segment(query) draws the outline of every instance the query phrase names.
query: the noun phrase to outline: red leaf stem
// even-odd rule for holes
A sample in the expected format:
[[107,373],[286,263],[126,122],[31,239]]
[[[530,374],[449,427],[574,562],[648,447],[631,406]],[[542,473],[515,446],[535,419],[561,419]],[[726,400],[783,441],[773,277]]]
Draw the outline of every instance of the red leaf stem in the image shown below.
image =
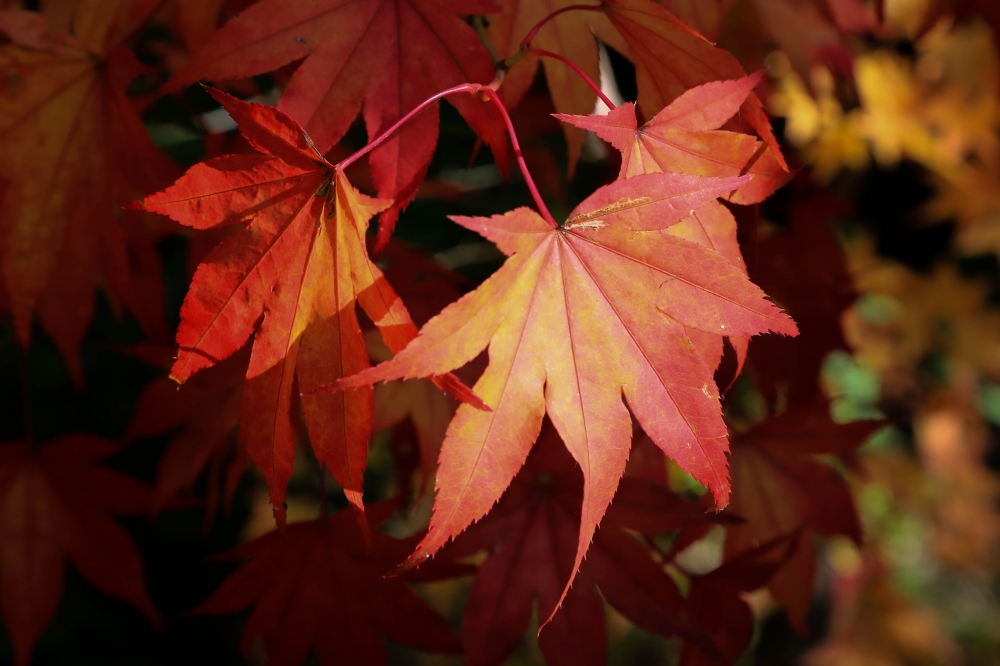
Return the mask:
[[525,53],[556,59],[570,67],[575,72],[587,83],[610,110],[616,109],[616,105],[607,97],[601,89],[582,69],[569,59],[559,54],[542,49],[530,48]]
[[430,97],[401,118],[384,132],[359,150],[335,165],[335,168],[342,170],[378,146],[407,122],[431,104],[444,97],[458,93],[481,94],[484,98],[492,101],[497,107],[504,119],[519,166],[538,209],[544,219],[555,229],[558,225],[547,208],[529,172],[521,151],[513,125],[505,107],[493,87],[474,83],[466,83],[442,91]]
[[425,100],[406,114],[381,134],[362,148],[335,165],[339,169],[343,170],[360,158],[381,144],[407,122],[432,104],[447,96],[461,92],[475,94],[481,91],[483,87],[479,84],[466,83],[458,85],[435,94]]
[[515,155],[528,187],[543,219],[554,228],[559,227],[547,208],[530,174],[521,151],[512,122],[506,109],[496,92],[493,88],[483,87],[483,95],[493,101],[503,117],[509,134]]

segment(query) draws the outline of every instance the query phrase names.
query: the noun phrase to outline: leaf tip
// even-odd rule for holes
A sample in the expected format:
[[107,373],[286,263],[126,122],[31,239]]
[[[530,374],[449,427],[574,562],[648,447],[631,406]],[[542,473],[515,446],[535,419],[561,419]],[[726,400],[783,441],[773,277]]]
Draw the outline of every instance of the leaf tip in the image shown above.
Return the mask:
[[384,577],[391,578],[397,577],[421,565],[432,556],[425,550],[418,550],[410,555],[406,560],[392,568]]

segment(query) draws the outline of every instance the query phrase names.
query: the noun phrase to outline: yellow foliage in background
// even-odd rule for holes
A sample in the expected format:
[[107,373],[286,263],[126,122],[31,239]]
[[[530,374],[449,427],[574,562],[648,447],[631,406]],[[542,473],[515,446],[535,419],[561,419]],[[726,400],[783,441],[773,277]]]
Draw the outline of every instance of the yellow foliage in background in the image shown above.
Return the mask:
[[[926,168],[937,196],[923,209],[923,220],[931,223],[954,219],[960,227],[959,245],[964,252],[1000,252],[1000,142],[997,131],[1000,126],[1000,58],[992,30],[982,21],[959,25],[945,18],[914,42],[915,57],[904,57],[887,46],[858,54],[853,64],[853,86],[848,85],[850,102],[857,105],[845,110],[834,74],[821,64],[813,65],[807,85],[782,52],[773,53],[768,62],[776,89],[769,102],[773,113],[786,118],[786,138],[799,149],[820,181],[830,182],[842,168],[857,171],[867,168],[871,159],[888,168],[907,158]],[[898,36],[913,35],[923,18],[924,1],[887,3],[887,31]]]
[[[872,378],[877,404],[912,422],[912,432],[870,449],[859,460],[853,479],[866,530],[865,546],[835,542],[826,550],[833,611],[829,636],[803,659],[810,666],[841,664],[1000,664],[1000,600],[993,590],[1000,567],[1000,478],[985,464],[990,446],[989,421],[1000,426],[1000,311],[988,280],[965,275],[958,262],[964,255],[1000,254],[1000,54],[994,30],[981,19],[947,17],[934,0],[885,0],[883,24],[866,38],[842,32],[838,44],[851,59],[838,61],[814,51],[807,62],[800,53],[776,51],[766,59],[773,89],[767,103],[771,112],[785,118],[784,134],[819,183],[848,190],[860,180],[840,177],[846,172],[862,176],[871,168],[890,170],[905,159],[921,166],[932,197],[909,220],[915,225],[956,222],[955,247],[942,248],[937,262],[922,272],[880,255],[873,233],[851,227],[843,243],[848,272],[859,299],[842,314],[843,331],[857,368]],[[984,388],[991,390],[992,408],[984,402]],[[778,46],[788,49],[793,42],[777,38]]]

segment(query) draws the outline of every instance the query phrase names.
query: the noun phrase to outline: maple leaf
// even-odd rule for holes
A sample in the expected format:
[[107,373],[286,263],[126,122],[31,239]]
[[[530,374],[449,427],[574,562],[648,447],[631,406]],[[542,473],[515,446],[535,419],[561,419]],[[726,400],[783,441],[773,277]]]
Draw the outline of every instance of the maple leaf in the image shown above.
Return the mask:
[[156,482],[150,509],[155,515],[182,492],[190,490],[208,467],[208,494],[206,505],[205,528],[209,527],[221,500],[227,512],[238,484],[247,467],[247,455],[244,447],[234,441],[240,410],[244,378],[249,360],[249,345],[218,364],[200,373],[180,387],[169,377],[161,377],[149,384],[138,398],[133,417],[125,436],[130,440],[170,433],[174,434],[159,461]]
[[[302,408],[316,460],[329,468],[358,512],[363,512],[362,484],[372,417],[372,388],[334,394],[309,392],[316,387],[369,367],[368,355],[355,312],[356,300],[379,329],[389,350],[398,351],[417,334],[403,304],[365,252],[364,238],[369,218],[389,205],[387,201],[369,198],[354,189],[341,172],[323,159],[299,125],[278,109],[242,101],[218,91],[209,91],[236,120],[242,133],[259,154],[219,157],[195,166],[166,191],[143,199],[140,206],[198,230],[234,224],[243,226],[211,252],[197,270],[182,308],[177,340],[180,350],[170,375],[179,382],[231,355],[254,335],[240,415],[240,437],[252,460],[263,470],[279,525],[284,523],[284,493],[294,464],[295,442],[290,414],[294,385],[304,392]],[[461,385],[451,376],[434,379],[442,387]]]
[[692,623],[710,637],[716,654],[709,654],[700,643],[685,641],[681,654],[680,666],[715,666],[736,664],[753,638],[755,624],[753,611],[739,593],[758,589],[767,584],[781,566],[792,556],[799,541],[800,533],[794,532],[773,539],[732,559],[724,561],[720,567],[704,575],[692,577],[688,598]]
[[[203,79],[247,78],[304,58],[279,100],[278,108],[299,122],[310,135],[321,153],[327,152],[344,134],[362,107],[370,141],[431,95],[454,85],[469,82],[488,83],[494,76],[492,61],[472,28],[456,15],[492,13],[497,6],[489,0],[387,0],[379,2],[336,0],[289,4],[283,0],[262,0],[225,24],[187,66],[176,73],[166,87],[174,90]],[[437,105],[420,114],[369,154],[373,176],[380,197],[395,200],[382,211],[383,226],[390,232],[401,209],[412,199],[427,170],[438,139]],[[491,148],[502,170],[506,169],[506,136],[484,104],[467,95],[448,99]],[[388,232],[381,233],[380,244],[388,240]]]
[[[657,114],[667,104],[692,88],[708,82],[745,77],[746,73],[736,59],[725,50],[716,47],[660,4],[644,0],[612,0],[592,7],[603,11],[585,11],[572,0],[548,0],[537,2],[504,0],[502,13],[491,18],[488,36],[500,52],[514,55],[531,29],[549,14],[572,6],[578,10],[562,13],[534,35],[530,46],[566,56],[594,81],[599,80],[597,44],[578,36],[591,32],[636,64],[640,104],[647,117]],[[548,85],[557,111],[564,114],[586,114],[594,109],[596,93],[563,63],[542,59]],[[759,154],[760,169],[776,176],[788,169],[759,99],[752,92],[739,107],[742,114],[767,145]],[[525,64],[519,63],[510,69],[505,78],[504,91],[511,107],[518,103],[534,80],[539,58],[528,53]],[[578,156],[584,133],[564,126],[570,151],[570,174]],[[699,13],[676,2],[688,17]]]
[[579,510],[583,487],[581,473],[550,423],[546,422],[535,446],[524,465],[492,512],[446,548],[447,558],[464,557],[485,549],[490,553],[477,572],[463,618],[463,637],[467,664],[481,666],[502,664],[520,641],[530,621],[533,602],[537,600],[539,617],[553,617],[538,636],[541,649],[548,664],[605,664],[607,655],[605,613],[601,596],[626,617],[647,630],[666,636],[687,633],[685,604],[674,582],[626,529],[663,533],[712,519],[696,506],[684,501],[663,488],[633,478],[624,480],[595,538],[594,543],[576,581],[559,610],[553,616],[563,585],[572,570],[579,523]]
[[[562,120],[593,131],[623,153],[619,179],[647,173],[678,172],[707,176],[735,176],[750,172],[755,178],[728,196],[735,203],[756,203],[765,199],[790,178],[790,174],[773,160],[773,152],[764,150],[764,144],[748,134],[717,130],[738,111],[762,76],[761,72],[738,80],[707,83],[687,91],[662,110],[649,122],[638,129],[634,103],[626,103],[604,115],[573,116],[556,115]],[[736,222],[732,214],[720,203],[716,202],[693,214],[681,224],[671,227],[670,232],[716,250],[745,272],[745,267],[736,238]],[[691,337],[711,369],[715,370],[722,358],[722,336],[691,333]],[[734,377],[738,376],[746,360],[749,338],[729,336],[737,355],[737,366]]]
[[828,405],[825,401],[795,408],[762,422],[745,434],[733,438],[730,466],[734,498],[727,510],[745,519],[746,523],[728,526],[724,552],[727,559],[784,534],[801,529],[803,541],[793,559],[772,582],[772,590],[777,600],[786,606],[792,626],[801,633],[807,634],[806,615],[811,602],[816,562],[808,531],[829,535],[843,535],[860,544],[861,528],[849,486],[843,476],[816,455],[844,455],[857,447],[884,424],[878,420],[838,424],[830,418]]
[[[735,57],[728,52],[715,46],[660,5],[649,0],[606,0],[605,7],[609,19],[629,45],[635,65],[639,94],[639,104],[648,116],[652,116],[673,100],[692,88],[711,81],[739,79],[747,75]],[[761,103],[752,92],[740,108],[740,116],[754,129],[767,145],[775,162],[783,169],[788,169]]]
[[141,558],[126,532],[107,514],[142,515],[147,509],[151,493],[146,486],[130,478],[98,466],[99,462],[120,450],[119,444],[95,437],[75,433],[41,445],[8,442],[0,446],[0,610],[14,649],[16,665],[27,666],[35,643],[54,616],[63,590],[64,561],[68,560],[83,579],[101,591],[141,610],[153,624],[159,624],[159,615],[147,594]]
[[640,128],[637,123],[635,104],[630,102],[621,105],[604,115],[555,115],[562,120],[594,132],[621,152],[622,164],[619,178],[625,178],[639,174],[669,171],[708,176],[736,176],[748,173],[756,177],[729,197],[732,202],[742,204],[759,203],[789,180],[790,174],[774,160],[774,152],[765,151],[765,145],[751,135],[719,129],[738,112],[763,75],[762,71],[737,80],[711,82],[692,88],[670,103]]
[[511,258],[475,291],[455,302],[423,327],[420,336],[391,360],[339,383],[348,387],[397,378],[428,376],[463,365],[489,345],[491,363],[474,388],[493,411],[476,411],[460,407],[443,443],[437,480],[438,491],[429,533],[409,562],[418,563],[488,511],[524,463],[546,411],[584,473],[585,491],[574,574],[625,468],[632,434],[631,420],[622,395],[643,428],[661,448],[712,491],[719,506],[725,506],[730,489],[725,469],[726,433],[712,376],[682,328],[747,335],[766,330],[795,334],[794,322],[768,302],[743,273],[714,251],[659,231],[722,194],[746,183],[746,178],[715,179],[675,174],[650,174],[618,181],[598,190],[578,207],[562,227],[555,228],[526,207],[493,218],[451,218],[484,236]]
[[[195,613],[230,614],[254,606],[241,635],[241,647],[245,652],[261,640],[273,666],[295,666],[304,660],[312,647],[320,664],[375,665],[387,663],[382,635],[401,644],[432,652],[459,653],[462,648],[444,620],[431,611],[401,578],[387,578],[383,574],[411,548],[413,539],[400,541],[381,533],[372,533],[370,550],[349,512],[340,512],[332,516],[288,526],[284,533],[273,531],[232,551],[231,558],[249,558],[248,562],[220,586],[209,599],[195,609]],[[377,525],[389,517],[393,509],[384,503],[369,506],[372,522]]]
[[80,343],[93,314],[95,287],[102,286],[115,302],[134,303],[124,236],[115,216],[117,206],[160,187],[172,177],[176,167],[153,145],[124,90],[144,69],[125,41],[153,8],[150,2],[83,0],[75,10],[71,31],[48,36],[44,17],[28,12],[0,12],[0,28],[12,41],[0,47],[0,93],[0,136],[5,148],[0,154],[0,181],[7,181],[0,205],[0,261],[18,336],[23,347],[29,343],[33,315],[37,312],[42,326],[57,345],[77,383],[83,383],[78,357]]

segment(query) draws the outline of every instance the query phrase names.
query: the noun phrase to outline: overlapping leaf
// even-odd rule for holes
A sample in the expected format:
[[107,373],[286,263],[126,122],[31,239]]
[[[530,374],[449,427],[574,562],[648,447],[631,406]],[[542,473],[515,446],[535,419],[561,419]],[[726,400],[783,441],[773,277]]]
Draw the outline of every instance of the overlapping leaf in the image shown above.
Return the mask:
[[[178,88],[202,79],[247,78],[304,58],[279,101],[279,108],[300,123],[314,140],[320,152],[326,153],[344,134],[363,106],[369,138],[374,138],[432,94],[465,82],[488,83],[493,77],[492,60],[474,32],[458,15],[493,12],[498,8],[489,0],[469,2],[430,0],[324,0],[310,3],[263,0],[225,24],[189,64],[175,74],[168,87]],[[436,107],[422,113],[371,153],[372,174],[380,196],[395,200],[383,213],[383,222],[390,231],[399,210],[411,200],[424,177],[439,136]],[[466,95],[448,99],[491,147],[499,163],[506,163],[506,140],[501,125],[494,124],[484,104]]]
[[[262,469],[279,523],[284,520],[284,490],[292,472],[296,445],[290,412],[295,385],[303,392],[369,367],[369,360],[353,305],[357,301],[380,330],[387,348],[397,352],[417,333],[403,305],[365,251],[364,238],[368,219],[390,203],[359,194],[317,151],[300,127],[281,111],[211,91],[238,123],[242,133],[261,154],[219,157],[193,167],[172,187],[143,201],[141,206],[199,230],[233,223],[243,226],[210,253],[196,272],[184,303],[177,338],[180,351],[171,373],[178,382],[232,354],[254,335],[240,415],[240,437],[252,460]],[[362,479],[372,418],[371,388],[334,394],[307,393],[301,400],[314,454],[340,481],[351,504],[361,511]]]
[[582,476],[550,423],[545,424],[535,448],[501,500],[486,518],[459,537],[447,550],[449,557],[469,555],[484,549],[490,553],[478,570],[463,618],[463,637],[468,665],[484,666],[501,664],[521,640],[536,602],[539,617],[553,617],[538,637],[547,664],[605,664],[607,660],[605,609],[598,592],[624,616],[649,631],[666,636],[692,633],[687,624],[685,603],[673,581],[626,529],[658,533],[709,520],[705,513],[662,488],[636,479],[624,479],[575,583],[558,612],[553,615],[564,583],[571,572],[579,522]]
[[534,212],[524,208],[490,218],[454,218],[456,222],[491,239],[510,258],[492,277],[425,325],[420,336],[392,360],[341,383],[348,387],[384,380],[432,375],[463,365],[489,345],[490,363],[474,390],[493,410],[488,412],[459,407],[442,448],[435,507],[430,530],[410,562],[419,562],[488,511],[523,464],[547,412],[583,472],[585,481],[575,572],[624,470],[633,432],[628,407],[651,438],[683,468],[711,489],[719,506],[727,504],[726,435],[712,374],[684,332],[687,328],[744,335],[770,330],[794,335],[794,323],[765,299],[744,274],[716,252],[660,231],[722,194],[746,183],[746,178],[714,179],[674,174],[650,174],[616,182],[597,191],[577,208],[564,226],[555,229]]
[[[788,180],[790,174],[774,161],[773,154],[758,140],[747,134],[717,129],[737,113],[761,77],[760,73],[737,80],[707,83],[691,89],[672,102],[642,127],[638,129],[634,103],[625,103],[605,115],[574,116],[558,115],[562,120],[593,131],[623,153],[619,178],[625,178],[646,173],[679,172],[697,175],[730,177],[750,173],[754,178],[728,196],[735,203],[758,203]],[[736,238],[736,222],[732,214],[719,202],[693,213],[683,224],[671,228],[670,232],[715,249],[745,272],[745,266]],[[693,341],[714,370],[722,356],[722,336],[692,335]],[[750,337],[728,337],[737,353],[737,376],[745,362]]]
[[[406,497],[412,488],[412,473],[419,469],[419,477],[416,487],[416,496],[422,496],[428,490],[436,468],[439,451],[448,425],[456,410],[457,402],[450,396],[442,392],[426,379],[415,379],[411,381],[395,381],[375,386],[372,431],[393,428],[392,444],[396,457],[396,469],[401,490]],[[393,355],[372,334],[366,334],[370,355],[375,362],[387,360]]]
[[[566,56],[594,81],[600,80],[597,43],[586,37],[591,31],[620,51],[627,51],[627,46],[601,11],[572,11],[563,14],[540,30],[532,42],[532,46]],[[534,81],[539,64],[544,67],[545,77],[556,110],[561,113],[586,114],[594,109],[596,94],[584,80],[563,63],[553,60],[529,55],[525,61],[511,68],[505,77],[503,87],[506,102],[512,107],[519,103]],[[489,17],[488,37],[501,57],[511,56],[518,52],[522,41],[536,24],[553,11],[575,4],[572,0],[501,0],[502,11]],[[578,159],[584,135],[582,131],[569,127],[564,127],[569,148],[569,161],[571,173]]]
[[99,0],[83,0],[76,9],[71,31],[50,37],[44,17],[28,12],[0,12],[0,30],[12,40],[0,47],[0,142],[0,180],[5,182],[0,203],[0,261],[18,336],[23,346],[29,343],[33,317],[37,311],[42,326],[56,343],[78,382],[82,379],[77,350],[93,313],[95,287],[102,286],[116,303],[134,303],[123,231],[115,218],[117,206],[163,186],[175,174],[170,160],[153,146],[124,89],[144,69],[124,41],[146,17],[155,3],[139,0],[112,3]]
[[734,514],[746,519],[745,523],[728,527],[724,553],[729,558],[785,534],[799,530],[804,534],[796,555],[772,582],[772,590],[779,601],[786,605],[792,625],[806,634],[806,614],[811,601],[815,575],[815,552],[810,544],[808,530],[828,535],[840,534],[860,543],[861,529],[850,490],[844,477],[830,465],[816,458],[819,454],[842,455],[853,450],[883,424],[877,421],[864,421],[838,425],[830,419],[828,404],[821,402],[796,408],[762,422],[748,433],[734,439],[730,461],[733,489],[733,501],[729,508]]
[[237,486],[247,467],[246,449],[235,438],[245,376],[250,350],[248,346],[218,364],[201,372],[181,387],[168,377],[162,377],[150,383],[138,398],[133,419],[125,436],[131,439],[167,434],[173,435],[159,462],[151,509],[154,514],[160,511],[182,492],[191,490],[201,475],[207,470],[208,474],[205,525],[210,525],[220,503],[228,510]]
[[[713,81],[738,79],[746,76],[746,72],[732,54],[713,45],[659,4],[648,0],[606,0],[605,4],[608,17],[629,45],[636,68],[639,91],[639,104],[648,116],[654,115],[670,102],[696,86]],[[773,160],[783,168],[787,167],[760,100],[752,93],[741,107],[741,118],[757,132],[773,154]]]
[[[409,495],[412,472],[419,468],[419,480],[416,488],[418,497],[429,489],[437,464],[438,455],[447,427],[457,407],[457,402],[424,379],[390,382],[375,387],[373,429],[394,428],[392,443],[396,459],[397,477],[404,497]],[[421,325],[471,288],[469,281],[457,273],[446,268],[424,253],[399,241],[391,241],[379,258],[385,270],[386,277],[404,300],[415,324]],[[372,333],[365,335],[371,357],[378,362],[388,360],[393,355]],[[464,374],[462,379],[469,380],[469,376]]]
[[140,556],[127,533],[107,514],[142,515],[151,501],[149,488],[130,478],[97,466],[120,448],[112,442],[83,435],[70,435],[43,445],[8,443],[0,446],[0,612],[14,648],[15,664],[27,666],[36,642],[55,614],[63,590],[64,568],[67,559],[87,582],[109,595],[137,607],[154,623],[159,623],[159,614],[148,598]]
[[735,176],[751,173],[755,178],[728,197],[735,203],[748,204],[762,201],[788,180],[789,173],[774,160],[773,152],[765,150],[765,145],[751,135],[718,129],[737,114],[762,76],[762,72],[739,79],[708,83],[692,88],[673,101],[640,128],[637,123],[635,104],[625,103],[605,115],[574,116],[561,114],[556,116],[583,129],[592,130],[622,153],[621,179],[640,174],[669,171],[708,176]]
[[738,662],[754,637],[754,613],[740,593],[759,589],[768,583],[783,564],[793,555],[801,535],[798,531],[775,538],[724,562],[720,567],[704,575],[692,577],[688,598],[692,622],[711,639],[714,653],[708,653],[701,644],[689,641],[684,643],[680,661],[680,666],[730,666]]
[[[375,666],[388,663],[382,639],[384,635],[398,643],[428,651],[458,653],[462,648],[444,620],[431,611],[401,578],[387,578],[384,574],[410,545],[379,533],[372,534],[372,553],[348,512],[341,512],[328,518],[290,525],[284,534],[273,531],[242,546],[231,554],[234,558],[249,558],[249,562],[228,579],[194,612],[217,614],[235,613],[254,606],[241,636],[241,648],[248,652],[258,641],[262,642],[272,666],[298,666],[312,650],[322,665]],[[382,523],[391,512],[379,504],[371,509],[373,523]]]
[[[715,46],[679,19],[660,3],[649,0],[607,0],[601,12],[575,10],[561,14],[540,30],[531,44],[537,48],[556,52],[571,59],[595,81],[599,80],[596,42],[579,37],[589,31],[633,61],[637,70],[640,106],[647,117],[651,117],[690,89],[709,82],[746,77],[746,72],[730,53]],[[489,36],[503,56],[514,55],[531,28],[549,13],[578,3],[568,0],[548,0],[541,2],[505,0],[501,15],[491,18]],[[597,95],[562,63],[544,60],[546,77],[556,108],[560,113],[587,114],[593,109]],[[739,105],[741,117],[767,144],[760,152],[761,167],[779,172],[788,170],[759,99],[751,92]],[[516,103],[531,84],[538,62],[530,57],[527,64],[516,64],[509,72],[504,85],[511,102]],[[583,134],[567,131],[570,148],[570,164],[574,164]],[[736,123],[731,129],[740,131],[747,129]]]

